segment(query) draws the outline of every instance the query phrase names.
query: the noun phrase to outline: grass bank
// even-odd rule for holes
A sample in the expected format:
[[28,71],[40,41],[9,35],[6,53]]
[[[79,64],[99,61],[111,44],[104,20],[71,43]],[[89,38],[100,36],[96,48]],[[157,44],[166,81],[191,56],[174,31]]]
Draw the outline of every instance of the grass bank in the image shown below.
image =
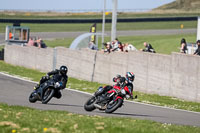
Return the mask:
[[[185,29],[192,28],[197,28],[197,21],[175,21],[173,22],[139,22],[121,23],[117,23],[117,30],[126,30],[138,30],[163,29],[180,29],[181,24],[183,24]],[[29,24],[21,23],[21,26],[24,26],[29,27],[31,32],[72,32],[85,31],[89,32],[90,28],[91,27],[93,23],[89,23],[67,24]],[[13,25],[9,23],[0,23],[0,33],[4,33],[6,25]],[[111,31],[111,23],[106,23],[105,26],[105,30],[107,31]],[[101,32],[102,30],[102,26],[101,24],[97,24],[97,32]]]
[[[196,39],[196,35],[194,34],[183,34],[179,35],[158,35],[140,36],[122,36],[117,38],[123,43],[125,43],[127,42],[134,45],[137,49],[140,49],[144,47],[143,44],[144,40],[145,41],[149,42],[153,46],[157,53],[166,54],[171,54],[171,52],[179,52],[180,45],[180,41],[183,37],[184,38],[188,41],[186,42],[194,43]],[[63,39],[47,40],[44,40],[47,45],[48,46],[50,47],[63,46],[68,48],[73,40],[73,38],[67,38]],[[110,41],[110,37],[106,37],[105,40],[105,42]],[[99,45],[102,45],[101,44],[101,38],[99,38]],[[98,46],[100,47],[102,46]]]
[[200,127],[185,126],[181,126],[170,124],[163,124],[147,120],[142,120],[126,118],[107,117],[95,116],[90,116],[74,114],[63,111],[43,111],[30,108],[26,107],[14,106],[9,106],[5,104],[0,104],[0,133],[16,133],[20,132],[27,133],[36,133],[40,132],[51,133],[62,133],[66,132],[81,133],[95,133],[93,132],[100,133],[132,133],[130,132],[139,133],[181,133],[200,133]]
[[[173,108],[188,110],[193,111],[200,112],[200,103],[186,101],[182,100],[172,97],[155,95],[142,93],[143,92],[134,92],[134,95],[138,95],[138,99],[135,101],[146,103],[157,105],[170,107]],[[45,73],[42,73],[36,70],[28,69],[23,67],[15,66],[8,64],[2,61],[0,61],[0,72],[5,72],[12,75],[17,75],[23,77],[25,77],[38,82],[43,75],[45,75]],[[104,86],[104,84],[100,84],[100,83],[86,81],[73,78],[69,78],[68,85],[67,83],[67,88],[70,88],[87,92],[91,93],[95,92],[98,87],[100,86]]]

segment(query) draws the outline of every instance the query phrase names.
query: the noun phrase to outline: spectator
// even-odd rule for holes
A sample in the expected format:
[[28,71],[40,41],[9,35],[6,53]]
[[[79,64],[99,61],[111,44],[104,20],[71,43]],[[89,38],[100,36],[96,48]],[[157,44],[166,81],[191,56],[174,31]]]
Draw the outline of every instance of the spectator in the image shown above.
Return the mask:
[[29,39],[29,40],[27,44],[27,46],[34,46],[35,41],[34,41],[32,37],[30,38]]
[[126,43],[124,47],[124,52],[133,51],[137,51],[137,49],[131,44]]
[[198,47],[194,53],[194,55],[199,55],[200,57],[200,40],[198,40],[197,43]]
[[104,42],[105,50],[104,48],[104,53],[108,53],[106,52],[110,53],[112,48],[111,45],[111,43],[109,42],[105,43]]
[[140,50],[146,52],[156,53],[152,46],[150,46],[152,45],[147,43],[147,42],[144,42],[144,44],[145,48]]
[[187,44],[185,39],[183,38],[182,37],[181,43],[181,47],[180,51],[181,53],[185,53],[186,55],[187,48]]
[[40,37],[36,42],[37,42],[37,47],[42,48],[46,48],[47,46],[46,45]]
[[93,43],[95,42],[91,41],[88,46],[91,50],[98,50],[98,47]]
[[117,52],[118,51],[124,52],[123,51],[124,47],[123,44],[119,43],[118,46]]
[[119,44],[121,44],[121,42],[116,38],[112,43],[112,51],[119,51]]

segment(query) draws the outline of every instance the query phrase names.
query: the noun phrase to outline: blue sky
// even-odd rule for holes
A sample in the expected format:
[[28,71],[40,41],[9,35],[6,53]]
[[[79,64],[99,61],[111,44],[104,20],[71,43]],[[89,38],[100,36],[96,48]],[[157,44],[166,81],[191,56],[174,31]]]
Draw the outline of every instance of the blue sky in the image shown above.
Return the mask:
[[[93,9],[102,9],[104,0],[0,0],[0,9],[19,9],[24,10],[22,9],[35,10],[39,10],[37,9],[44,10],[77,10],[88,9],[86,10]],[[118,9],[151,9],[170,2],[175,1],[173,0],[118,0]],[[107,9],[111,9],[112,7],[112,0],[107,0]]]

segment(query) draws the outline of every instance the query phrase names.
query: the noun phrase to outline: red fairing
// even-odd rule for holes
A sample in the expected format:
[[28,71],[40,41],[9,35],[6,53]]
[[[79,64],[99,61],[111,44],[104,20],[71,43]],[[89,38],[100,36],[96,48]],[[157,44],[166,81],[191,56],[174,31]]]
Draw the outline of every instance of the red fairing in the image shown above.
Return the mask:
[[122,99],[123,101],[123,98],[119,96],[116,96],[118,97],[114,100],[117,101],[118,99]]
[[131,93],[126,85],[124,88],[124,90],[130,94],[131,94]]
[[116,89],[121,90],[120,86],[115,86],[112,88]]
[[115,90],[112,90],[108,91],[108,93],[112,93],[116,91]]

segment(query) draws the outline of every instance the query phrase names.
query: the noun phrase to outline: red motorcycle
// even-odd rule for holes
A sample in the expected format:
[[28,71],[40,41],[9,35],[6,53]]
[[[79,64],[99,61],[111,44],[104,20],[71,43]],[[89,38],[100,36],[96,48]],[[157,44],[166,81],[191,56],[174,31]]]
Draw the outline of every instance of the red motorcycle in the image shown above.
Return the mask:
[[[113,86],[109,86],[103,87],[105,88],[99,87],[98,89],[92,97],[88,99],[86,103],[84,105],[84,109],[87,111],[92,111],[96,109],[98,109],[106,112],[107,113],[111,113],[115,111],[119,108],[122,107],[124,100],[124,98],[128,99],[131,98],[133,99],[132,95],[127,86],[121,86],[115,85],[112,87]],[[137,98],[137,95],[134,97]]]

